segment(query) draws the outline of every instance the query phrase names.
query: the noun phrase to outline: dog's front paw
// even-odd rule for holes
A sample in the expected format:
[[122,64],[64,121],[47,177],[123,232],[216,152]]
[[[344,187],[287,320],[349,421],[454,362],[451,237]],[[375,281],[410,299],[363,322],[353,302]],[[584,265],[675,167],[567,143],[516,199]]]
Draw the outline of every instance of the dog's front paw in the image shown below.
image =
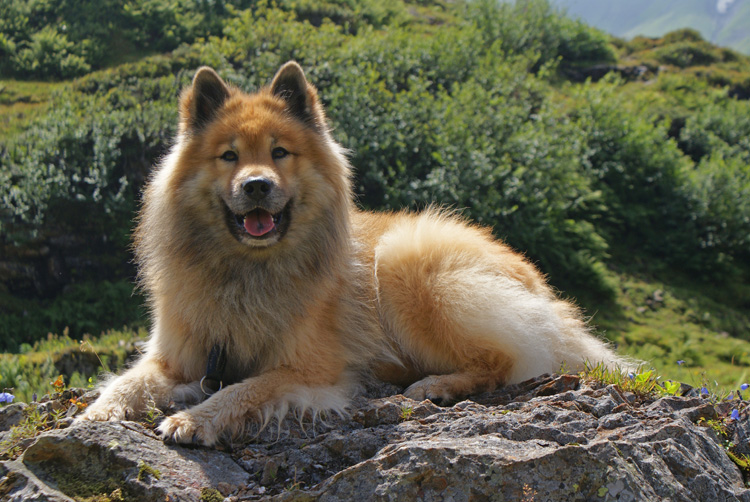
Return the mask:
[[209,419],[202,418],[188,411],[181,411],[165,419],[158,428],[158,430],[165,441],[172,441],[184,444],[200,444],[206,446],[211,446],[216,443],[218,438],[216,429]]

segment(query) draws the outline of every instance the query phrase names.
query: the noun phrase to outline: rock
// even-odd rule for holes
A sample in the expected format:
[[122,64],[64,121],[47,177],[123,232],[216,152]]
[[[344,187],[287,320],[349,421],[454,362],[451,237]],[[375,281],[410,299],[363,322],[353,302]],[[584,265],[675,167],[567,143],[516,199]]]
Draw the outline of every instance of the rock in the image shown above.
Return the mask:
[[12,427],[19,424],[23,420],[24,416],[23,412],[27,405],[26,403],[20,402],[0,407],[0,432],[8,431]]
[[0,490],[1,500],[72,500],[103,494],[130,500],[195,500],[205,499],[297,501],[441,500],[602,500],[637,501],[750,500],[740,469],[729,457],[713,424],[724,423],[730,436],[746,444],[750,429],[746,419],[724,420],[731,410],[699,397],[646,398],[623,392],[615,386],[584,382],[576,375],[545,376],[468,399],[448,408],[409,400],[391,386],[371,387],[366,395],[353,400],[350,418],[332,417],[314,427],[289,419],[257,433],[255,437],[210,449],[165,445],[148,428],[133,422],[72,424],[68,429],[45,432],[27,449],[20,460],[3,462]]
[[165,444],[151,431],[142,425],[131,422],[109,423],[79,422],[66,429],[49,431],[41,435],[24,453],[20,461],[5,463],[6,475],[0,483],[0,498],[12,502],[29,500],[29,494],[55,490],[55,500],[67,500],[103,494],[116,501],[119,495],[123,500],[154,501],[197,501],[203,488],[217,486],[221,481],[227,485],[246,485],[249,478],[248,473],[242,469],[225,453],[211,449],[194,449]]
[[564,65],[561,69],[566,76],[572,80],[578,82],[583,82],[589,79],[594,82],[598,81],[606,75],[610,73],[615,73],[627,80],[646,80],[663,71],[663,69],[651,67],[643,64],[634,66],[609,64],[597,64],[590,66]]
[[40,480],[20,462],[16,461],[4,462],[0,469],[0,500],[14,501],[65,502],[74,502],[74,500],[66,496],[62,493]]

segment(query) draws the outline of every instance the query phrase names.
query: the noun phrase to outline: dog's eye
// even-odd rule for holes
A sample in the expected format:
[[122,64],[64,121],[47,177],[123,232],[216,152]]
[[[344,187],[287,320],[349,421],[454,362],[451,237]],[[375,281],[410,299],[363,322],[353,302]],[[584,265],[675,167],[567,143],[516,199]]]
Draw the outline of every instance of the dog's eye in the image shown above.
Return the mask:
[[231,150],[228,150],[223,153],[220,157],[220,159],[225,161],[228,162],[234,162],[238,160],[238,156],[237,153]]
[[287,150],[281,147],[276,147],[272,150],[271,154],[273,159],[280,159],[285,157],[290,154]]

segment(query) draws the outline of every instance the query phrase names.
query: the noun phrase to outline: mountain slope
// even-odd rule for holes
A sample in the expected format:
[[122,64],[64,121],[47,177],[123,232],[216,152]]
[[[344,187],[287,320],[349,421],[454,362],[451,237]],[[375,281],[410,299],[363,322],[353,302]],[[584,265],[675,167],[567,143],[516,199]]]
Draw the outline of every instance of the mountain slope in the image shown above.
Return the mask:
[[629,39],[639,35],[657,37],[681,28],[692,28],[700,32],[705,39],[721,46],[730,47],[741,52],[750,53],[750,0],[660,0],[656,2],[648,0],[609,0],[605,2],[598,0],[554,0],[554,4],[566,10],[569,15],[580,18],[590,24],[616,36]]

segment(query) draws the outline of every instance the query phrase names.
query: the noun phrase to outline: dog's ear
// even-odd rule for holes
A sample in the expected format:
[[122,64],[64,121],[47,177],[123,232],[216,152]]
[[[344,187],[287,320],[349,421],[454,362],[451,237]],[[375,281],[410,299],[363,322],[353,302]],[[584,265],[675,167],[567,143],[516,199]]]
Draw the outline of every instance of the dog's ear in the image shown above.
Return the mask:
[[285,101],[288,109],[291,114],[302,121],[320,130],[324,127],[325,119],[317,97],[317,93],[314,87],[308,83],[301,67],[295,61],[289,61],[281,67],[275,76],[271,84],[271,93]]
[[218,110],[230,95],[230,89],[212,68],[204,66],[198,69],[193,79],[192,86],[184,91],[181,97],[180,109],[181,121],[184,127],[195,130],[199,130],[213,120]]

